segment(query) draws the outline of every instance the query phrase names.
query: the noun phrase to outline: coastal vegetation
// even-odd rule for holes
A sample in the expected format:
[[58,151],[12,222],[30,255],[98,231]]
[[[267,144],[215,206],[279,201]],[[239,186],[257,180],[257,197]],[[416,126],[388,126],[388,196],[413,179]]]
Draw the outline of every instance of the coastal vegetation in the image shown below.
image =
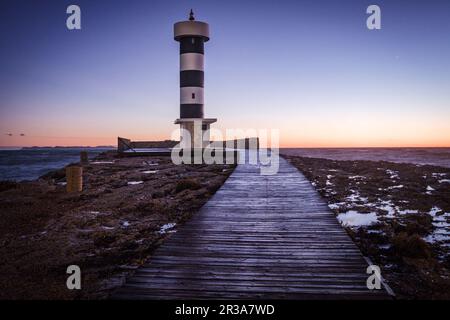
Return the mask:
[[[107,297],[111,291],[122,284],[126,276],[145,262],[155,249],[206,202],[224,182],[234,169],[233,165],[174,165],[168,157],[147,157],[117,158],[114,152],[106,152],[83,167],[83,191],[78,193],[66,193],[64,168],[48,173],[36,181],[0,183],[0,252],[3,262],[0,266],[0,299],[95,299]],[[66,285],[66,268],[70,265],[77,265],[81,268],[82,290],[67,290]]]
[[450,169],[437,166],[387,162],[388,161],[341,161],[317,158],[286,156],[288,160],[302,172],[328,203],[328,205],[359,247],[363,254],[381,267],[382,275],[393,289],[398,298],[417,299],[450,299],[450,289]]

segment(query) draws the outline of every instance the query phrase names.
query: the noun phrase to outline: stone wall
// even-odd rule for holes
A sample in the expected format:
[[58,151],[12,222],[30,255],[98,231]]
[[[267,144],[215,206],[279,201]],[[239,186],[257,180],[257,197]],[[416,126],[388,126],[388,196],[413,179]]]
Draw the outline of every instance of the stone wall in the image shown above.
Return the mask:
[[128,139],[120,137],[118,137],[118,152],[122,152],[128,150],[132,148],[134,149],[149,148],[172,148],[178,144],[180,142],[171,140],[157,141],[132,141]]
[[[130,149],[155,148],[172,148],[176,146],[180,142],[171,140],[157,141],[132,141],[126,138],[118,137],[118,152],[122,152]],[[226,141],[215,141],[214,144],[215,147],[220,147],[224,148],[227,147],[233,148],[254,149],[259,149],[259,137],[254,137],[252,138],[238,139]]]

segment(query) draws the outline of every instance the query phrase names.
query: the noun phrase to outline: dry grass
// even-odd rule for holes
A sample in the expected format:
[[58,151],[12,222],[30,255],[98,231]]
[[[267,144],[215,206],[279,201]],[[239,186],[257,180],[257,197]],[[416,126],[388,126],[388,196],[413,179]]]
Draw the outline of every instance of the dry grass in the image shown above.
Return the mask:
[[[353,228],[345,228],[364,254],[381,267],[384,276],[399,298],[414,299],[450,299],[450,260],[449,247],[438,241],[430,243],[423,240],[437,230],[430,212],[435,206],[442,210],[435,215],[443,217],[444,212],[450,212],[450,184],[438,182],[443,176],[450,177],[450,169],[433,166],[421,166],[381,161],[340,161],[327,159],[286,156],[288,160],[302,172],[314,185],[323,198],[330,204],[334,204],[333,211],[337,214],[351,210],[362,213],[375,212],[378,218],[378,223],[367,227]],[[397,212],[393,217],[387,215],[392,213],[382,207],[388,203]],[[429,186],[435,191],[427,192]]]
[[[101,156],[102,160],[114,161],[114,164],[91,164],[84,167],[84,189],[82,193],[66,194],[64,186],[57,183],[64,182],[64,169],[47,174],[40,181],[19,183],[2,183],[0,195],[0,255],[2,259],[0,266],[0,299],[88,299],[104,298],[123,281],[125,276],[145,261],[167,236],[158,232],[161,226],[167,223],[182,224],[210,198],[214,190],[224,183],[234,167],[223,165],[174,166],[168,157],[151,158],[159,164],[149,168],[140,157],[119,159],[109,154]],[[69,291],[66,287],[66,267],[72,264],[79,265],[82,272],[82,290]],[[128,181],[144,181],[137,185],[129,185]],[[157,173],[143,173],[148,170],[157,170]]]

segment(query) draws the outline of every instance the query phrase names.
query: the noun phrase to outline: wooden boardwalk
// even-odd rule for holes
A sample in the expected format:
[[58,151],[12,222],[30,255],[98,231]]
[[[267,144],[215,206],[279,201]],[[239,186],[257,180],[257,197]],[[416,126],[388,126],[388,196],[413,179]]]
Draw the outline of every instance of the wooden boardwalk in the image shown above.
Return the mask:
[[280,158],[280,169],[277,175],[261,176],[257,165],[242,164],[238,166],[225,183],[198,213],[156,250],[148,263],[138,270],[111,298],[118,299],[257,299],[263,298],[286,299],[381,299],[389,297],[385,290],[368,290],[366,286],[366,272],[367,264],[360,252],[324,202],[305,177],[284,159]]

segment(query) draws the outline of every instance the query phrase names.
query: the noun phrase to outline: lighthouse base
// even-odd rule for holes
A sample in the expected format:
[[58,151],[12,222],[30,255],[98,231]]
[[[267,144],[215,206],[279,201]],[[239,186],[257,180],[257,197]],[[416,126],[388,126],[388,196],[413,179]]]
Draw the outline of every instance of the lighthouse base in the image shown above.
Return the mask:
[[210,143],[210,134],[209,132],[211,124],[217,121],[217,119],[209,118],[180,118],[175,121],[175,124],[180,124],[180,148],[185,149],[190,149],[203,148],[207,147]]

